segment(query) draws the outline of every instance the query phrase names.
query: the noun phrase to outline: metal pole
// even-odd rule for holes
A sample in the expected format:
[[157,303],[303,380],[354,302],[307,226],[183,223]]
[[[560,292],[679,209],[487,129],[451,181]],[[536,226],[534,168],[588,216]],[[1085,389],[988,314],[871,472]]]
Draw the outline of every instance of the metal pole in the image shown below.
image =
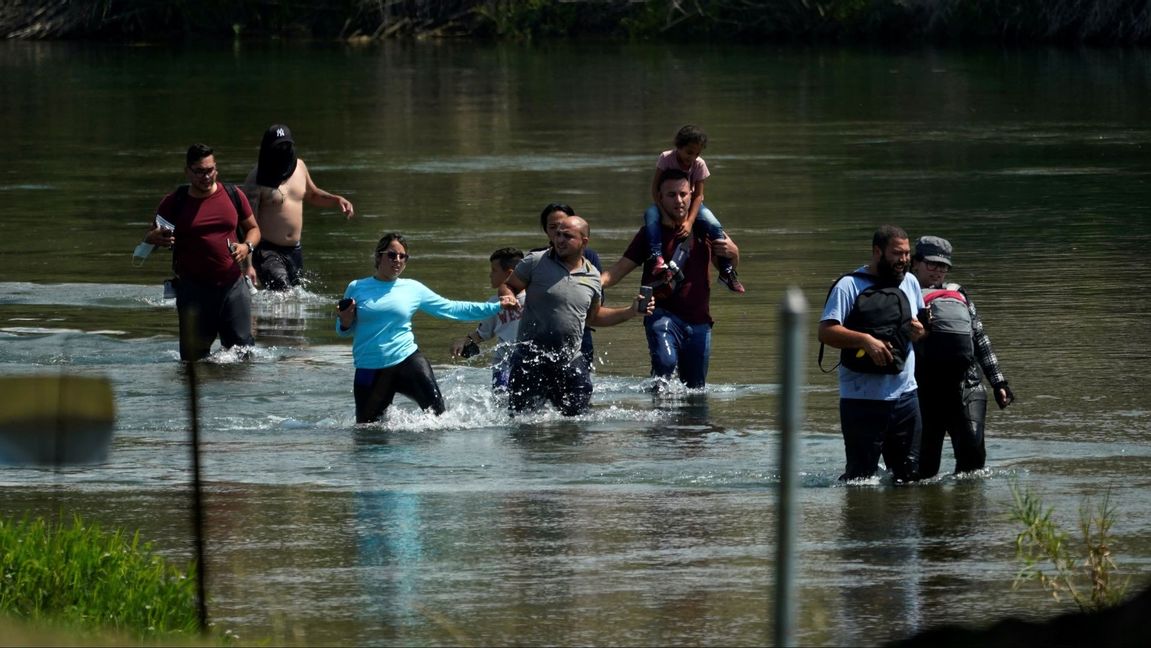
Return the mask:
[[189,396],[189,409],[191,429],[191,454],[193,489],[192,498],[193,529],[196,567],[198,619],[201,634],[206,634],[208,630],[206,602],[206,568],[204,545],[204,522],[201,473],[198,409],[198,395],[196,369],[196,361],[186,361]]
[[804,323],[808,303],[799,287],[792,286],[785,293],[780,310],[782,363],[780,397],[780,478],[777,529],[774,646],[795,646],[794,626],[795,608],[795,544],[797,509],[795,492],[797,475],[795,471],[798,433],[803,414],[802,387],[804,380],[805,335]]

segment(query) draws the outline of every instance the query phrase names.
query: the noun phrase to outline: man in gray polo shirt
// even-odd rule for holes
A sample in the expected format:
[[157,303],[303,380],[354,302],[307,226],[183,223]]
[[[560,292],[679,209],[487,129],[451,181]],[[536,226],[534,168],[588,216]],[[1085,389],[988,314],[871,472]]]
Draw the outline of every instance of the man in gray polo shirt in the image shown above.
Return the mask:
[[580,350],[585,324],[598,327],[611,326],[640,315],[651,314],[650,303],[641,311],[638,297],[629,307],[613,308],[601,306],[602,292],[599,271],[582,256],[589,240],[589,226],[583,218],[572,216],[561,221],[549,249],[531,253],[518,266],[501,291],[509,290],[512,295],[526,290],[524,312],[520,322],[516,348],[512,355],[509,382],[509,405],[513,413],[535,408],[543,401],[551,402],[567,417],[588,411],[592,390],[590,368],[587,360]]

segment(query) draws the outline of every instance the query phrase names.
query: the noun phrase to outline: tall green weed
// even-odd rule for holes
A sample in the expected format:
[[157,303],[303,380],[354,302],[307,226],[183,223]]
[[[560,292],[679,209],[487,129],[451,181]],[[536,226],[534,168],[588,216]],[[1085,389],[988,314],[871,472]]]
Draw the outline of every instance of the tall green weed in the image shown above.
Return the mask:
[[1130,582],[1129,577],[1118,577],[1111,550],[1111,532],[1117,513],[1108,493],[1097,506],[1088,500],[1081,504],[1079,512],[1079,547],[1073,546],[1072,537],[1062,530],[1053,518],[1054,508],[1044,506],[1040,497],[1029,489],[1023,489],[1016,483],[1011,483],[1013,501],[1012,518],[1025,528],[1016,536],[1016,552],[1023,565],[1015,580],[1015,588],[1026,582],[1037,582],[1059,602],[1069,597],[1083,612],[1102,610],[1122,602]]
[[138,533],[128,536],[120,531],[104,532],[97,525],[86,524],[76,517],[68,527],[62,522],[52,525],[38,519],[15,521],[0,519],[0,613],[36,622],[43,621],[70,627],[110,630],[143,638],[170,637],[174,635],[195,636],[198,630],[194,564],[183,570],[170,565],[152,551],[150,543],[141,544]]

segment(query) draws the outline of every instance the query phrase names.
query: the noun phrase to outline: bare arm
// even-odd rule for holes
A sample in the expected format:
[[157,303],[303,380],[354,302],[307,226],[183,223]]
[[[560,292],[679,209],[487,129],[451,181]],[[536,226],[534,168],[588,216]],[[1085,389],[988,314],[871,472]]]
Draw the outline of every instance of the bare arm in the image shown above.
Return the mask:
[[654,300],[649,300],[646,311],[639,311],[641,296],[637,294],[629,305],[625,307],[607,307],[601,306],[597,297],[589,309],[587,317],[587,325],[594,327],[604,327],[613,326],[633,318],[639,315],[651,315],[654,309]]
[[509,277],[498,289],[498,295],[501,300],[507,296],[514,298],[518,294],[527,289],[527,284],[521,279],[513,273]]
[[602,287],[606,289],[618,283],[639,265],[625,257],[621,257],[614,265],[600,274]]
[[840,349],[859,349],[861,353],[866,353],[877,366],[884,366],[893,360],[893,356],[887,343],[863,332],[848,329],[839,322],[834,320],[824,320],[819,323],[818,336],[819,341],[825,345]]
[[240,220],[239,224],[245,233],[244,242],[248,245],[236,245],[232,251],[232,255],[236,262],[242,265],[249,260],[250,251],[260,244],[261,236],[259,227],[253,214],[249,213],[247,216]]
[[337,208],[350,220],[354,215],[354,208],[352,204],[342,196],[332,194],[316,186],[302,160],[297,162],[304,167],[306,185],[305,190],[304,200],[313,206],[331,208]]
[[718,257],[725,257],[731,260],[733,268],[739,265],[739,248],[730,237],[719,240],[713,240],[709,242],[712,250],[712,263],[718,266]]

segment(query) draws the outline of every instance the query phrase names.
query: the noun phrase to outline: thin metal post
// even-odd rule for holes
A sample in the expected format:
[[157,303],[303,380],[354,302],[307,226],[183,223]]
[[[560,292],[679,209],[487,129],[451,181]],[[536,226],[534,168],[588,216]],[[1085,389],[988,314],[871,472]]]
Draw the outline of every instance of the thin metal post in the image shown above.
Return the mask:
[[189,409],[191,429],[190,436],[193,490],[192,499],[193,528],[197,584],[197,599],[199,627],[201,634],[206,634],[208,630],[206,600],[206,576],[207,570],[204,547],[204,520],[201,475],[198,405],[198,394],[196,370],[196,361],[186,361],[189,398]]
[[802,389],[805,373],[804,365],[806,333],[804,329],[807,302],[800,288],[792,286],[785,292],[780,311],[780,331],[782,368],[780,386],[780,414],[779,425],[781,433],[779,474],[780,478],[777,529],[774,646],[795,646],[794,626],[795,610],[795,541],[798,513],[796,501],[796,459],[798,434],[803,415]]

